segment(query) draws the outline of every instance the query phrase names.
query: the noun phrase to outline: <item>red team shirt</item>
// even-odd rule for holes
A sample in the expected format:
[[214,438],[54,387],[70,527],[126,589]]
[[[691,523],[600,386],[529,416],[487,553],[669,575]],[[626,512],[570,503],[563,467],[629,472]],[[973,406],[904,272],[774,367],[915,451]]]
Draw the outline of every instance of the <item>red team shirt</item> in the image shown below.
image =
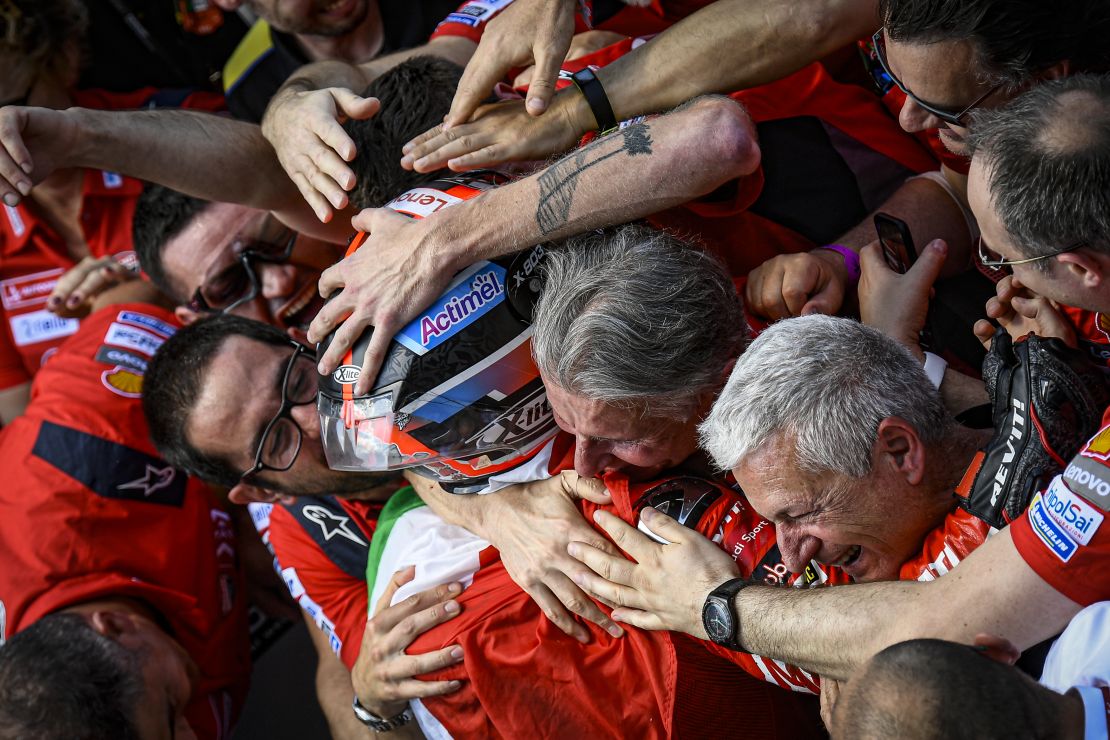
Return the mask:
[[[61,236],[44,221],[31,201],[27,199],[17,206],[0,205],[0,370],[0,391],[30,381],[43,363],[60,344],[77,330],[79,320],[59,318],[45,309],[46,302],[58,278],[76,264]],[[112,256],[133,260],[132,221],[136,202],[143,189],[141,181],[111,172],[84,170],[80,211],[80,225],[91,256],[97,258]],[[222,109],[222,97],[214,94],[146,88],[132,93],[110,93],[103,91],[78,91],[73,93],[75,105],[99,109],[116,109],[170,107],[209,110]]]
[[1082,606],[1110,598],[1110,570],[1107,566],[1107,557],[1110,553],[1110,528],[1102,529],[1110,502],[1110,410],[1103,416],[1103,427],[1069,463],[1061,475],[1056,476],[1046,490],[1034,497],[1025,514],[1010,525],[1014,543],[1020,555],[1037,574],[1059,592]]
[[0,494],[0,638],[5,639],[47,614],[93,599],[124,596],[141,600],[165,619],[172,635],[198,663],[202,676],[185,715],[200,738],[227,738],[244,696],[250,665],[245,599],[231,520],[207,487],[163,462],[150,442],[139,399],[143,373],[153,351],[178,327],[170,312],[144,303],[110,306],[84,319],[78,332],[61,347],[36,378],[26,413],[0,432],[0,466],[6,476]]

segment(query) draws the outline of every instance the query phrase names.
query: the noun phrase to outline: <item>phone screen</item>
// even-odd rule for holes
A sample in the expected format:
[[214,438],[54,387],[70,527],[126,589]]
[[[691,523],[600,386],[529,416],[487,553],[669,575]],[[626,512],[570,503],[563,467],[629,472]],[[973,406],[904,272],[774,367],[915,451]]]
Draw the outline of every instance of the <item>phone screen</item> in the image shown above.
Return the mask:
[[893,271],[903,274],[911,267],[917,257],[908,228],[905,223],[898,219],[882,214],[877,214],[875,218],[875,226],[886,263]]

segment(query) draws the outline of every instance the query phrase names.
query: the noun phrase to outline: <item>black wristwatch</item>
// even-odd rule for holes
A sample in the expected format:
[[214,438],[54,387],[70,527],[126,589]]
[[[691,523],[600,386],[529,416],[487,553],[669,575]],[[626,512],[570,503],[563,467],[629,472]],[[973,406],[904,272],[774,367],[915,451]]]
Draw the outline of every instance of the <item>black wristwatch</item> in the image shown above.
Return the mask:
[[703,626],[710,640],[729,649],[738,651],[742,649],[736,641],[738,623],[733,611],[732,603],[736,593],[751,583],[747,578],[739,577],[727,581],[712,591],[708,596],[703,606],[702,613]]
[[353,700],[352,708],[357,719],[375,732],[382,733],[391,731],[407,724],[413,720],[414,716],[409,706],[393,717],[386,719],[377,716],[362,706],[356,694]]

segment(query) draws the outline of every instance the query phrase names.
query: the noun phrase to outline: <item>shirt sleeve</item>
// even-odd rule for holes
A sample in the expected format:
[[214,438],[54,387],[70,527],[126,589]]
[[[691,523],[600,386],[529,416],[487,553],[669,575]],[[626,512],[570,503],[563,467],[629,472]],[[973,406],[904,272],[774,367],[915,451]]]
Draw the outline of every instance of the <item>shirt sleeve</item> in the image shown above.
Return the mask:
[[1101,529],[1110,501],[1110,424],[1107,424],[1090,440],[1082,451],[1072,459],[1061,475],[1056,476],[1045,490],[1034,497],[1025,514],[1010,525],[1013,541],[1020,555],[1039,576],[1063,595],[1084,606],[1110,598],[1110,559],[1110,528]]
[[24,364],[21,356],[13,342],[7,321],[4,321],[4,326],[0,326],[0,390],[6,390],[31,381],[31,377]]
[[511,4],[512,0],[470,0],[463,4],[439,23],[430,38],[434,39],[449,36],[465,37],[478,44],[488,22]]

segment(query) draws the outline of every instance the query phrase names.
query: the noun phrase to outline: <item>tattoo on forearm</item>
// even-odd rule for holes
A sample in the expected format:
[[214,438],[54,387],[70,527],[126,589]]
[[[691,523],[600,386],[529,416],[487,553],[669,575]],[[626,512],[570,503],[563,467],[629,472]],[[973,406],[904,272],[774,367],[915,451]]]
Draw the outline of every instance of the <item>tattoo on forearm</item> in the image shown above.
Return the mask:
[[556,163],[538,177],[540,194],[536,214],[536,219],[542,234],[546,235],[567,224],[579,177],[586,170],[623,152],[630,156],[652,154],[652,142],[649,125],[645,123],[636,123],[621,130],[616,134],[622,138],[622,143],[617,149],[598,156],[595,151],[611,141],[609,137],[593,143]]

